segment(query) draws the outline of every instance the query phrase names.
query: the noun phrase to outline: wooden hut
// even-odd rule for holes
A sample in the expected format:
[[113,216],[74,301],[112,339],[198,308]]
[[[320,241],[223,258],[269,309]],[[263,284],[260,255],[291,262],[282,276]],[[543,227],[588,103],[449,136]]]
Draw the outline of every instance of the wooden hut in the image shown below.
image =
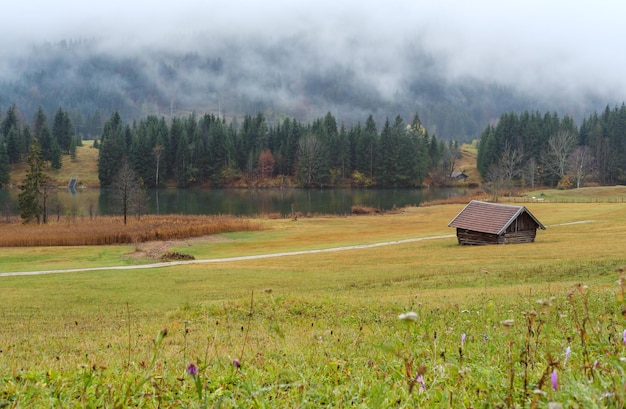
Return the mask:
[[458,243],[466,245],[505,244],[534,242],[537,228],[545,230],[545,227],[523,206],[515,206],[491,203],[472,200],[447,226],[456,228]]
[[463,181],[467,179],[468,179],[468,175],[464,172],[454,171],[450,173],[450,179],[454,180],[455,181]]

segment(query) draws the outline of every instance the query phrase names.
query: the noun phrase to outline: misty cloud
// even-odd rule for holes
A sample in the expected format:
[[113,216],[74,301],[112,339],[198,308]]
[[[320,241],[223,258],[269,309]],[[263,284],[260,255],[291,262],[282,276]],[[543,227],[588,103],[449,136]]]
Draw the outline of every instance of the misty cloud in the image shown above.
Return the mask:
[[[69,65],[57,81],[81,78],[89,66],[77,62],[106,56],[133,61],[137,78],[143,76],[155,94],[145,109],[163,110],[165,104],[187,109],[229,110],[243,98],[261,103],[262,107],[297,111],[317,106],[314,98],[325,99],[321,114],[336,107],[371,113],[379,103],[402,104],[407,112],[413,110],[421,97],[435,99],[451,84],[472,83],[477,80],[514,88],[535,96],[577,105],[591,93],[608,104],[624,101],[626,57],[619,46],[626,30],[620,20],[626,7],[620,1],[578,2],[529,0],[464,2],[449,0],[430,2],[403,0],[385,3],[377,1],[297,1],[276,0],[263,2],[236,0],[225,3],[198,0],[162,1],[138,1],[24,0],[6,5],[0,18],[0,37],[4,42],[0,54],[0,80],[14,81],[26,72],[35,72],[30,56],[39,52],[35,46],[63,41],[88,40],[85,47],[73,51],[77,65]],[[127,90],[123,77],[98,78],[112,87]],[[441,89],[431,87],[436,79]]]

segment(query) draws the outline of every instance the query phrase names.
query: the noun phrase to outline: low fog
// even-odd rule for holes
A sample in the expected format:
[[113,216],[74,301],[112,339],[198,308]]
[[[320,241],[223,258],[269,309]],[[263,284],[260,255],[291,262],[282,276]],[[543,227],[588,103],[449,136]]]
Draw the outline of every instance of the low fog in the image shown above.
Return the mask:
[[[99,81],[109,90],[123,89],[124,98],[136,105],[141,99],[141,113],[176,111],[212,111],[226,114],[239,112],[243,99],[261,110],[284,110],[287,114],[313,116],[335,110],[352,110],[353,117],[373,113],[380,118],[417,110],[442,98],[462,105],[464,98],[478,99],[482,87],[503,89],[524,100],[528,109],[557,109],[568,114],[622,103],[626,89],[626,56],[618,45],[626,32],[626,27],[619,21],[625,7],[619,2],[482,1],[469,3],[450,1],[431,2],[401,1],[384,3],[372,1],[287,1],[214,3],[205,1],[149,2],[60,0],[56,2],[27,0],[4,6],[0,21],[0,38],[4,39],[0,55],[0,81],[6,83],[25,81],[25,75],[35,76],[53,63],[62,66],[51,79],[60,84],[91,85]],[[134,79],[144,85],[129,87],[129,76],[108,75],[101,60],[132,61]],[[153,95],[138,97],[130,89],[152,89]],[[44,47],[69,42],[71,47]],[[474,87],[470,94],[458,90],[468,86]],[[500,112],[489,112],[487,116],[498,117]],[[97,75],[89,77],[91,67]]]

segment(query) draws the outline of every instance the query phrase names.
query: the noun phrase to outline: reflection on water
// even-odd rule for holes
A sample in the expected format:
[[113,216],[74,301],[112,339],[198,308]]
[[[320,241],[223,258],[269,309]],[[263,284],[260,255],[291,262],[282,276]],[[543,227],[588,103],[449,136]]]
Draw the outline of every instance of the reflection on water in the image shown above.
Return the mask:
[[[406,189],[392,190],[370,189],[322,189],[318,190],[300,189],[229,189],[217,190],[195,189],[165,189],[148,191],[149,201],[149,212],[155,214],[220,214],[241,215],[276,214],[288,215],[295,211],[304,214],[349,214],[353,205],[362,205],[387,210],[397,207],[417,205],[425,201],[435,200],[464,195],[466,190],[457,188],[440,188],[436,189]],[[71,214],[84,216],[112,214],[111,196],[108,190],[86,189],[73,194],[64,189],[53,193],[49,200],[49,214],[62,216]],[[0,190],[0,215],[19,215],[17,203],[18,190]]]

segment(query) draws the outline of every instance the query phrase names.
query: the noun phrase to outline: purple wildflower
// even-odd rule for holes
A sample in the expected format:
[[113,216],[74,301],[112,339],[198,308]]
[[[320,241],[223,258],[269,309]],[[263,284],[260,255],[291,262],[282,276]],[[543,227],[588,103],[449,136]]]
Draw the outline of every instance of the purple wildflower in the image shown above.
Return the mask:
[[420,374],[418,374],[416,378],[416,382],[420,384],[420,392],[422,392],[426,389],[426,385],[424,381],[423,376]]
[[568,360],[571,353],[571,347],[569,346],[567,346],[564,361],[563,366],[565,366],[566,365]]
[[461,346],[463,349],[464,345],[466,338],[466,334],[464,333],[462,333],[461,338]]
[[558,390],[558,375],[556,369],[552,371],[551,379],[554,392]]
[[234,359],[233,360],[233,366],[237,369],[239,369],[241,365],[239,360],[236,358]]
[[195,377],[198,373],[198,368],[194,363],[190,363],[187,368],[187,373],[193,377],[195,378]]
[[623,335],[623,341],[625,345],[626,343],[626,330],[624,330]]

